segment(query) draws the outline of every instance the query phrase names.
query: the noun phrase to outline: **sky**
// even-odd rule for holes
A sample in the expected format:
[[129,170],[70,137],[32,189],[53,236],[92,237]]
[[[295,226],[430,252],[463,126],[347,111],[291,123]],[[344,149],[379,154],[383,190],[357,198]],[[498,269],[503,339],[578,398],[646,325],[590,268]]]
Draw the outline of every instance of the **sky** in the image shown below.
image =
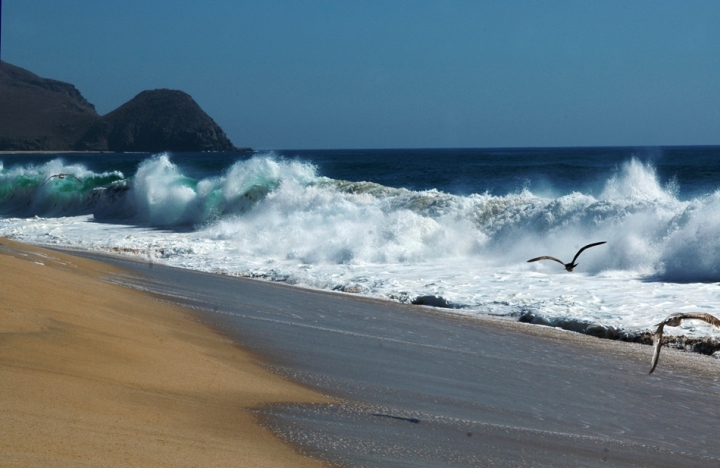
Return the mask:
[[716,0],[591,1],[449,0],[286,0],[122,0],[3,0],[2,5],[2,59],[42,76],[73,83],[102,116],[144,90],[162,88],[185,90],[221,126],[235,145],[263,149],[423,148],[704,145],[720,144],[720,3]]

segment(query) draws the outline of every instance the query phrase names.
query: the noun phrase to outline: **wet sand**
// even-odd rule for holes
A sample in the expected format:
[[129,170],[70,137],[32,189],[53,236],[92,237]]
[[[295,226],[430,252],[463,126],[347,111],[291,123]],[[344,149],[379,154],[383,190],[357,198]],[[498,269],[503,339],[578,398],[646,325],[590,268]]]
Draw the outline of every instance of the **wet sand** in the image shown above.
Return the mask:
[[319,458],[354,466],[404,467],[471,466],[684,466],[717,467],[720,463],[720,434],[716,431],[720,415],[720,361],[710,357],[666,349],[656,373],[649,375],[651,346],[600,339],[585,335],[489,317],[466,318],[419,306],[409,306],[346,294],[309,290],[275,283],[194,272],[118,258],[104,258],[130,273],[114,279],[129,286],[148,290],[169,301],[195,308],[206,323],[264,357],[273,371],[338,398],[335,404],[295,404],[266,406],[262,412],[266,423],[285,439],[301,446]]
[[258,357],[240,349],[228,338],[199,323],[197,315],[189,310],[153,299],[150,295],[102,280],[120,272],[111,265],[0,239],[0,408],[0,466],[36,467],[119,466],[178,467],[189,466],[317,467],[326,465],[301,454],[259,424],[257,409],[269,403],[322,403],[329,399],[262,369]]

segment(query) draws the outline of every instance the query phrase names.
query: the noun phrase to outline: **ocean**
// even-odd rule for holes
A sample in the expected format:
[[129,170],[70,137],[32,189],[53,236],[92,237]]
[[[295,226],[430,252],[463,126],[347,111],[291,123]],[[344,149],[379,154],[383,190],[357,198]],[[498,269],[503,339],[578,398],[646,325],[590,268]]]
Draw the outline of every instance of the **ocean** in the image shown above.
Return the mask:
[[[255,151],[251,153],[0,154],[0,236],[38,245],[126,255],[146,262],[227,275],[250,277],[403,302],[438,306],[443,313],[468,315],[493,314],[524,321],[610,337],[635,335],[649,330],[670,313],[686,311],[717,312],[720,306],[720,147],[653,147],[645,148],[574,148]],[[677,328],[666,328],[666,334],[720,338],[720,331],[703,322],[687,321]],[[553,261],[526,262],[532,258],[548,254],[568,263],[583,245],[602,241],[607,243],[583,251],[572,273]]]

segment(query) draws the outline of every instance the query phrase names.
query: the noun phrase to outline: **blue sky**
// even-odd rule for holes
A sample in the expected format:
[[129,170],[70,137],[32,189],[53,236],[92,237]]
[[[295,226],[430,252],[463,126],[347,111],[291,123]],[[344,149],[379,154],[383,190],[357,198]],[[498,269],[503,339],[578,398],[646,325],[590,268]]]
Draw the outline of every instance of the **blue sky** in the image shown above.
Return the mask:
[[43,76],[73,83],[104,115],[146,89],[168,88],[185,90],[218,122],[235,144],[260,149],[578,146],[632,146],[720,144],[720,1],[542,1],[364,0],[352,1],[123,0],[3,0],[2,59]]

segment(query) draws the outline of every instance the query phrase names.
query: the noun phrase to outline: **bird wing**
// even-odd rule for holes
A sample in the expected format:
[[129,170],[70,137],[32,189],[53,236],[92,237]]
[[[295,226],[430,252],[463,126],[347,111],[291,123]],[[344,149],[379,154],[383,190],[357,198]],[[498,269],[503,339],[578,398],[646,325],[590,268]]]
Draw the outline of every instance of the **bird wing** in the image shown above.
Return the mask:
[[46,179],[41,186],[45,185],[48,181],[54,177],[57,177],[57,175],[52,175]]
[[717,327],[720,327],[720,319],[719,319],[712,315],[707,313],[693,312],[695,313],[690,313],[680,314],[682,319],[695,319],[702,320]]
[[551,256],[542,256],[540,257],[534,258],[527,261],[528,262],[533,262],[541,260],[552,260],[557,262],[563,265],[564,267],[565,263],[560,260]]
[[45,180],[41,186],[45,185],[49,180],[55,177],[62,179],[66,177],[70,177],[74,179],[78,182],[82,184],[82,181],[75,176],[71,174],[59,173],[60,174],[56,174],[52,175]]
[[604,244],[608,241],[603,241],[601,242],[600,242],[589,244],[581,248],[576,254],[571,263],[573,263],[574,264],[576,260],[583,251],[591,247],[593,247],[599,245]]
[[664,323],[660,323],[658,327],[653,338],[654,342],[653,354],[651,364],[651,368],[648,374],[652,374],[654,370],[658,363],[661,347],[662,339],[663,335]]

